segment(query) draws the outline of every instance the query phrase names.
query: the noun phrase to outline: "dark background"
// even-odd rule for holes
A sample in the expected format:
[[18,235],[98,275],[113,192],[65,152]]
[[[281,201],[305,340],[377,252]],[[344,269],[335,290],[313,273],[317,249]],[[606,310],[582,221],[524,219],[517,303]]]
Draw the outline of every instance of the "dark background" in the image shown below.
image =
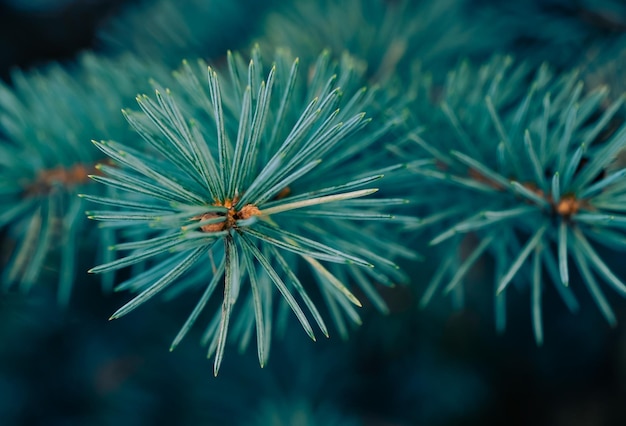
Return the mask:
[[[530,323],[530,304],[527,292],[509,300],[510,320],[505,336],[494,333],[490,298],[482,287],[470,288],[468,308],[455,313],[445,300],[421,312],[414,308],[423,288],[406,288],[384,293],[394,311],[387,318],[367,309],[362,328],[354,330],[348,343],[335,338],[312,344],[297,327],[273,343],[269,367],[259,370],[252,347],[242,356],[231,346],[218,379],[212,377],[211,364],[197,343],[201,331],[192,332],[175,352],[168,353],[169,343],[193,305],[195,294],[168,304],[152,303],[120,321],[107,322],[108,316],[128,298],[124,295],[102,296],[97,283],[86,275],[79,280],[70,309],[60,309],[44,288],[27,297],[11,293],[0,298],[0,425],[250,424],[254,420],[263,425],[266,411],[282,412],[286,424],[296,424],[292,413],[300,410],[319,424],[342,424],[389,425],[626,425],[626,302],[611,294],[609,298],[617,313],[620,326],[611,330],[588,298],[580,283],[573,283],[583,305],[579,315],[569,315],[554,294],[545,294],[545,345],[539,349],[534,343]],[[99,47],[95,35],[100,27],[132,1],[114,0],[26,2],[0,0],[0,76],[8,82],[11,68],[33,69],[51,60],[70,61],[79,50]],[[583,15],[563,2],[551,2],[550,17],[582,18],[596,33],[620,32],[620,16]],[[525,36],[516,39],[512,48],[527,49],[537,41]],[[407,265],[413,274],[423,274],[424,265]],[[476,1],[477,8],[490,2]]]
[[5,80],[11,67],[28,68],[46,63],[51,60],[61,61],[70,59],[80,50],[90,48],[95,44],[95,35],[98,28],[117,13],[126,4],[137,3],[137,0],[61,0],[57,1],[45,0],[36,1],[0,0],[0,74]]

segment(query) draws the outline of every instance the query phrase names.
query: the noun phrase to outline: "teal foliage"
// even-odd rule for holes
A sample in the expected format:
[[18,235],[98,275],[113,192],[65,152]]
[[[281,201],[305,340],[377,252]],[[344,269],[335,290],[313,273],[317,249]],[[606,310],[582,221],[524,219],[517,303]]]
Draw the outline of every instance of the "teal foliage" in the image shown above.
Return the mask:
[[603,0],[599,1],[587,0],[576,1],[560,0],[531,0],[519,5],[515,3],[486,0],[474,0],[466,10],[471,20],[490,29],[493,49],[500,53],[517,52],[537,66],[546,60],[561,71],[586,62],[593,57],[593,51],[606,48],[626,30],[626,8],[622,0]]
[[[301,259],[310,269],[341,333],[345,334],[345,317],[358,325],[361,321],[354,307],[362,304],[348,287],[348,276],[384,310],[385,306],[367,277],[389,286],[405,278],[391,258],[407,252],[402,246],[379,235],[390,232],[394,216],[387,212],[391,206],[406,204],[405,199],[366,198],[379,190],[371,185],[400,166],[379,164],[377,170],[362,152],[374,149],[394,122],[369,125],[365,112],[372,107],[375,94],[362,88],[361,68],[348,57],[335,64],[325,52],[308,71],[308,83],[299,67],[309,68],[283,51],[279,51],[270,70],[265,71],[257,48],[247,64],[239,54],[229,54],[229,78],[220,78],[214,69],[208,68],[208,84],[203,82],[207,67],[201,62],[198,71],[187,63],[175,74],[182,96],[175,90],[157,91],[155,100],[143,95],[138,100],[142,113],[125,112],[129,123],[154,151],[148,154],[114,142],[96,142],[96,146],[113,160],[115,164],[98,166],[104,175],[91,178],[122,191],[147,196],[144,200],[83,195],[84,198],[120,209],[88,212],[89,217],[118,228],[147,229],[145,238],[114,245],[115,250],[130,252],[122,258],[94,268],[90,272],[109,272],[165,254],[169,256],[117,287],[141,293],[112,315],[120,318],[186,274],[179,287],[211,282],[172,345],[173,349],[188,331],[224,275],[224,294],[222,306],[210,324],[203,339],[209,346],[209,354],[215,353],[215,375],[223,357],[231,316],[239,299],[243,299],[243,310],[233,320],[245,345],[255,327],[260,365],[266,364],[271,339],[274,296],[278,290],[309,336],[315,340],[313,329],[293,294],[297,293],[324,335],[330,335],[325,322],[300,281],[296,259]],[[379,224],[357,228],[356,223],[365,221]],[[331,264],[346,264],[340,270]]]
[[[149,77],[146,65],[130,56],[117,59],[106,59],[88,53],[81,56],[75,65],[51,65],[44,70],[27,73],[17,71],[13,74],[12,86],[0,85],[0,125],[3,143],[0,147],[0,168],[2,172],[1,195],[4,209],[0,219],[0,224],[10,230],[3,251],[8,258],[2,276],[2,285],[5,290],[16,287],[27,293],[38,281],[58,281],[58,301],[67,305],[78,268],[85,269],[76,258],[81,251],[86,250],[94,253],[96,247],[86,247],[81,237],[95,230],[84,219],[85,203],[75,195],[90,184],[87,174],[95,172],[95,164],[105,157],[87,141],[93,137],[111,136],[124,140],[130,132],[124,118],[111,118],[119,113],[120,106],[130,102],[137,87],[147,86]],[[112,241],[113,235],[107,230],[102,230],[92,237],[103,242]],[[107,277],[109,288],[113,277]]]
[[[478,69],[464,64],[449,74],[440,98],[439,119],[426,131],[409,136],[410,143],[426,152],[432,160],[417,162],[415,172],[421,178],[417,186],[424,188],[447,186],[446,192],[417,198],[417,203],[428,201],[424,221],[437,230],[430,245],[446,244],[450,247],[422,300],[425,305],[439,286],[449,293],[462,283],[473,264],[485,254],[491,254],[495,263],[495,285],[496,321],[498,329],[504,329],[507,291],[512,283],[530,287],[533,329],[538,343],[543,341],[541,300],[545,283],[544,271],[571,311],[577,311],[578,305],[569,287],[571,270],[574,264],[592,297],[609,323],[614,326],[617,320],[596,280],[598,276],[621,295],[626,295],[626,286],[600,256],[592,243],[598,242],[613,249],[624,250],[623,215],[624,184],[621,179],[625,172],[616,160],[626,143],[626,128],[610,129],[623,102],[623,97],[603,108],[607,93],[606,86],[584,93],[584,85],[575,71],[556,78],[545,65],[534,71],[523,64],[517,65],[510,57],[498,57]],[[436,139],[442,141],[436,146],[426,141]],[[466,248],[464,255],[454,246]]]
[[[0,424],[256,424],[349,425],[564,424],[625,424],[624,411],[625,225],[626,129],[623,100],[626,19],[624,1],[364,0],[215,1],[130,0],[97,29],[93,48],[66,62],[13,71],[0,88],[0,336]],[[107,2],[21,2],[20,19],[35,8],[57,15],[66,8],[99,7]],[[20,45],[2,36],[14,23],[1,15],[0,59],[21,57]],[[0,7],[16,13],[18,2],[6,0]]]
[[[259,2],[247,0],[219,1],[193,0],[159,0],[155,1],[141,1],[137,4],[132,3],[125,8],[121,15],[109,20],[99,32],[98,37],[100,46],[112,54],[117,54],[121,51],[126,51],[143,58],[159,62],[175,68],[183,59],[192,58],[214,59],[224,54],[224,46],[230,49],[235,49],[246,44],[248,39],[255,33],[256,23],[249,20],[250,16],[261,17],[273,2]],[[127,28],[134,28],[131,33]]]
[[[451,65],[458,56],[484,56],[492,46],[480,42],[489,40],[484,28],[465,20],[464,11],[467,1],[448,0],[433,2],[424,1],[346,0],[334,1],[296,0],[269,14],[264,24],[264,31],[261,36],[262,44],[269,46],[288,46],[294,51],[313,58],[321,49],[329,49],[337,55],[345,51],[364,61],[368,68],[368,76],[375,81],[385,81],[397,74],[407,78],[411,70],[411,63],[416,60],[437,64]],[[441,28],[447,29],[442,33]]]
[[588,55],[581,65],[582,74],[584,78],[586,85],[593,88],[605,86],[610,87],[609,101],[614,100],[626,91],[626,86],[623,77],[626,67],[626,53],[623,48],[626,38],[619,36],[610,42],[590,50]]

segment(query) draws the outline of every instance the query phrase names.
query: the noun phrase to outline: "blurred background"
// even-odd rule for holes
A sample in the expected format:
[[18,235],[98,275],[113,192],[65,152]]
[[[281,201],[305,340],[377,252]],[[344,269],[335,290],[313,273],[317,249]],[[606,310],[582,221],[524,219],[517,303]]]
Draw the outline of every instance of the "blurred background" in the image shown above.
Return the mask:
[[[108,317],[130,297],[125,294],[103,295],[97,280],[86,274],[79,275],[69,308],[58,308],[53,288],[38,285],[28,296],[13,292],[0,296],[0,425],[262,425],[353,425],[380,426],[425,425],[550,425],[559,426],[626,425],[626,301],[608,293],[620,325],[610,329],[580,284],[575,282],[582,306],[578,315],[570,315],[554,293],[544,295],[545,344],[537,348],[532,335],[527,291],[508,301],[510,323],[504,336],[495,334],[488,263],[477,266],[465,309],[455,311],[448,299],[440,297],[425,310],[416,308],[430,273],[429,264],[405,264],[416,285],[381,291],[392,309],[385,317],[366,305],[363,310],[364,324],[343,341],[336,336],[313,343],[296,324],[273,341],[269,365],[259,369],[254,346],[240,355],[231,344],[218,378],[212,377],[212,364],[198,345],[202,329],[195,329],[172,354],[167,349],[194,304],[196,293],[166,303],[150,303],[122,319],[108,322]],[[626,15],[622,1],[541,1],[507,2],[466,0],[455,16],[468,31],[461,50],[431,57],[444,63],[456,63],[463,55],[483,59],[495,52],[510,52],[537,62],[550,59],[558,70],[580,65],[594,80],[626,89],[620,61],[624,61],[622,33],[626,32]],[[70,63],[86,48],[107,56],[125,48],[156,61],[180,61],[169,50],[175,38],[158,38],[169,25],[151,26],[148,12],[155,0],[0,0],[0,76],[10,87],[12,69],[35,70],[52,61]],[[203,34],[181,43],[189,48],[209,36],[213,42],[205,56],[214,57],[228,49],[245,47],[265,30],[258,24],[284,6],[278,2],[239,1],[227,5],[206,0],[208,13],[188,28],[192,34]],[[141,41],[142,33],[151,35],[151,41]],[[163,47],[163,59],[154,52]]]
[[128,0],[20,0],[1,0],[0,5],[0,70],[2,78],[6,79],[10,69],[14,67],[29,68],[44,64],[48,61],[55,60],[63,61],[70,59],[79,51],[93,46],[97,29],[103,22],[120,12],[121,7],[132,2]]

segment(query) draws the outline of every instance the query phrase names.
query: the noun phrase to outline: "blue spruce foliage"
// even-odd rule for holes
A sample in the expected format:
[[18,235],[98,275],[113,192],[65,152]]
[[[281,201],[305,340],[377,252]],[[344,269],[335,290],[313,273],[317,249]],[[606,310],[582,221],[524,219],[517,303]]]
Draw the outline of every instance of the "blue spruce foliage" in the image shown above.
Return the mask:
[[623,74],[626,55],[626,6],[622,0],[530,0],[518,3],[489,0],[320,0],[256,1],[168,0],[28,1],[0,0],[0,338],[0,424],[355,425],[626,424],[625,399],[626,249],[626,130]]

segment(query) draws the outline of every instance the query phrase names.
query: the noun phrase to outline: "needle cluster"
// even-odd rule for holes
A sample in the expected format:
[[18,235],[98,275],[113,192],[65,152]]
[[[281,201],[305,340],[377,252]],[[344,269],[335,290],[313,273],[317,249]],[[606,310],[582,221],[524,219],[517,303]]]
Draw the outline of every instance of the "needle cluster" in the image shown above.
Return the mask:
[[617,320],[600,287],[599,280],[626,297],[626,286],[615,270],[602,258],[600,246],[621,250],[626,248],[625,222],[626,172],[618,157],[626,145],[626,129],[616,117],[624,98],[606,105],[607,89],[603,87],[587,92],[575,72],[555,77],[545,65],[535,72],[507,57],[499,57],[478,69],[464,64],[449,74],[439,105],[440,119],[434,120],[429,130],[411,135],[408,142],[419,148],[426,158],[415,163],[416,185],[424,189],[420,201],[426,211],[422,226],[433,231],[432,245],[447,245],[448,249],[422,300],[424,306],[441,286],[448,292],[462,287],[472,266],[487,254],[494,259],[496,317],[497,327],[503,330],[505,323],[506,297],[513,283],[530,288],[533,329],[538,343],[543,341],[541,300],[545,284],[551,284],[573,312],[579,307],[570,286],[570,275],[577,273],[608,322],[613,326]]
[[[198,66],[184,63],[170,89],[157,89],[154,98],[138,96],[140,112],[125,111],[126,117],[147,148],[139,150],[111,141],[94,143],[113,163],[98,166],[102,175],[92,175],[94,180],[121,191],[119,199],[86,194],[82,197],[117,209],[88,212],[89,217],[112,227],[132,229],[132,240],[115,245],[113,249],[128,253],[116,260],[93,268],[91,273],[107,272],[148,261],[147,269],[117,287],[140,293],[111,316],[120,318],[168,287],[176,293],[188,288],[205,288],[197,304],[171,346],[175,347],[197,319],[218,287],[222,287],[221,309],[216,310],[202,339],[209,347],[209,356],[215,354],[214,373],[218,373],[230,328],[245,347],[255,328],[260,365],[267,361],[277,293],[282,296],[278,302],[292,311],[310,338],[316,339],[307,314],[295,297],[299,297],[324,336],[329,331],[305,284],[309,273],[316,283],[315,293],[323,297],[339,330],[345,329],[344,317],[358,323],[360,301],[350,288],[353,283],[380,302],[372,283],[390,284],[403,277],[390,258],[407,251],[384,236],[394,221],[388,209],[405,201],[372,196],[379,190],[373,184],[400,167],[391,165],[372,170],[366,151],[382,141],[393,123],[381,120],[382,124],[369,126],[365,111],[374,110],[375,93],[362,88],[362,70],[349,56],[335,63],[326,51],[308,70],[284,51],[278,51],[269,70],[265,69],[257,48],[247,64],[239,54],[228,54],[227,78],[201,61]],[[356,226],[364,220],[369,226]],[[308,273],[298,270],[307,266]]]

